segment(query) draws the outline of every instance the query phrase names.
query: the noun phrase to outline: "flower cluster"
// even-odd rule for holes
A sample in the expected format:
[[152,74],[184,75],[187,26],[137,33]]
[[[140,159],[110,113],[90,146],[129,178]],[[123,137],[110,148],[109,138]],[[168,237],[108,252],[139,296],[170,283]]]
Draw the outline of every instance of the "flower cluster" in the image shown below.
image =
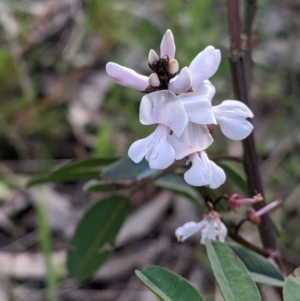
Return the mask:
[[217,212],[213,210],[203,216],[203,218],[199,223],[193,222],[187,222],[182,226],[176,229],[175,234],[178,240],[182,242],[194,234],[199,231],[201,232],[201,238],[200,243],[204,245],[206,239],[214,240],[218,240],[224,243],[227,233],[227,229],[220,219],[221,215]]
[[[200,243],[205,244],[205,239],[214,240],[218,240],[224,242],[228,232],[226,227],[221,220],[221,214],[211,209],[207,214],[203,215],[203,217],[201,221],[197,223],[193,221],[188,222],[176,229],[175,235],[180,242],[184,241],[191,236],[200,231],[201,235]],[[261,222],[261,216],[269,212],[277,207],[281,204],[281,199],[278,199],[256,211],[252,208],[248,208],[246,215],[246,218],[244,218],[239,222],[235,228],[236,233],[240,228],[245,221],[250,221],[252,224],[257,225]],[[241,198],[236,194],[233,195],[228,197],[227,202],[228,209],[234,211],[238,208],[243,205],[248,205],[253,204],[259,202],[263,200],[262,196],[259,193],[252,198]]]
[[241,102],[233,100],[225,100],[219,105],[213,107],[211,102],[215,92],[215,88],[208,80],[217,71],[221,58],[220,51],[211,46],[207,47],[195,57],[188,67],[183,67],[179,73],[179,65],[175,57],[176,49],[172,32],[168,29],[163,37],[160,47],[160,58],[154,50],[150,50],[148,58],[149,67],[153,72],[149,77],[138,74],[134,70],[109,62],[106,67],[107,74],[118,84],[146,93],[141,100],[139,114],[139,119],[142,124],[147,125],[157,124],[156,130],[146,138],[134,142],[129,148],[128,155],[135,163],[139,163],[144,157],[149,163],[151,169],[164,169],[170,166],[174,161],[188,157],[188,162],[191,162],[191,166],[184,174],[185,181],[194,186],[208,186],[215,189],[225,182],[225,172],[207,157],[206,150],[214,141],[208,128],[218,123],[224,135],[233,140],[242,140],[251,133],[253,126],[247,119],[253,117],[251,110]]

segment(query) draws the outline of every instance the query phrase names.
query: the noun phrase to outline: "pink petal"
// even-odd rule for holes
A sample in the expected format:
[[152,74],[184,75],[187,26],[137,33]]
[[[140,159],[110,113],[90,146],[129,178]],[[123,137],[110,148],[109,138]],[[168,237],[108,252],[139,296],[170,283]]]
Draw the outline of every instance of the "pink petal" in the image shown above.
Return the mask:
[[174,37],[171,31],[171,30],[168,29],[164,35],[160,46],[160,53],[161,57],[168,56],[170,60],[173,59],[174,59],[176,48],[174,40]]
[[133,70],[112,62],[108,62],[106,66],[106,71],[111,78],[117,83],[123,86],[140,91],[144,92],[149,85],[148,78],[148,77],[141,75],[137,73]]
[[179,75],[169,84],[169,90],[176,94],[184,93],[184,92],[188,91],[191,87],[191,78],[190,74],[189,69],[188,67],[184,67],[181,71]]
[[199,85],[205,80],[209,78],[214,75],[218,68],[220,63],[221,57],[220,51],[215,49],[213,46],[208,46],[201,52],[196,56],[189,66],[192,80],[192,87],[195,88]]
[[193,153],[201,151],[206,149],[210,146],[213,141],[212,137],[205,126],[189,122],[183,134],[179,138],[174,135],[168,135],[168,139],[171,145],[175,151],[177,160],[181,159]]
[[145,125],[158,124],[162,124],[168,126],[178,137],[182,134],[188,122],[188,118],[184,107],[178,98],[171,92],[167,90],[160,91],[154,92],[145,95],[142,99],[140,106],[140,122]]

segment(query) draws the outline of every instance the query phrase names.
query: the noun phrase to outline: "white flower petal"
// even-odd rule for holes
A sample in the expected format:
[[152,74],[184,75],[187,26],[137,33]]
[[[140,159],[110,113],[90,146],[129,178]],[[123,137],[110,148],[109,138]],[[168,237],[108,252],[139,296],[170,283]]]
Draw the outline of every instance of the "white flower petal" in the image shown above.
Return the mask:
[[189,170],[185,171],[184,178],[187,183],[193,186],[205,186],[210,184],[212,178],[212,174],[209,162],[209,160],[205,152],[204,151],[199,153],[195,153],[189,156],[190,159],[192,163],[192,165]]
[[144,92],[149,85],[148,78],[148,77],[139,74],[133,70],[117,64],[112,62],[108,62],[106,66],[106,71],[109,76],[117,83],[123,86],[140,91]]
[[230,139],[235,140],[240,140],[244,139],[252,132],[253,126],[250,122],[244,119],[233,119],[226,117],[221,117],[217,118],[218,123],[223,134]]
[[185,93],[178,96],[183,104],[188,116],[189,120],[195,123],[206,125],[209,124],[217,124],[214,113],[213,108],[211,104],[211,100],[215,92],[214,86],[209,83],[203,83],[198,87],[196,91],[190,92]]
[[247,106],[241,102],[232,100],[226,100],[228,101],[223,101],[220,105],[212,107],[217,121],[220,126],[221,130],[225,136],[233,140],[241,140],[247,137],[251,132],[254,126],[250,122],[245,119],[248,118],[253,118],[253,113]]
[[224,100],[220,105],[216,106],[213,107],[214,112],[220,115],[233,118],[253,118],[254,116],[251,110],[243,103],[239,101],[233,100]]
[[212,136],[209,133],[206,126],[201,125],[189,122],[183,134],[179,138],[175,135],[168,135],[168,139],[171,145],[175,151],[177,160],[181,159],[193,153],[201,151],[206,149],[212,144],[213,140]]
[[152,141],[155,139],[155,131],[147,137],[146,138],[135,141],[130,147],[128,151],[128,155],[130,159],[136,163],[140,163],[148,151],[152,151],[153,147]]
[[176,229],[175,234],[178,239],[178,240],[183,241],[185,240],[200,230],[205,226],[206,222],[207,221],[203,220],[198,223],[194,222],[188,222],[186,223],[182,226]]
[[218,236],[218,240],[222,242],[224,242],[227,235],[228,231],[226,227],[222,222],[221,220],[217,220]]
[[212,46],[208,46],[194,58],[189,67],[190,69],[192,81],[192,87],[195,88],[199,85],[205,80],[211,77],[217,70],[219,66],[221,58],[221,54],[219,50],[216,49]]
[[153,92],[148,94],[143,97],[141,102],[140,109],[140,122],[145,125],[156,124],[163,124],[167,126],[178,136],[182,134],[188,122],[188,118],[184,107],[178,98],[171,92],[167,90],[163,90],[161,91]]
[[149,161],[149,165],[151,169],[164,169],[170,166],[174,162],[175,158],[175,151],[170,145],[167,139],[170,129],[163,125],[159,125],[154,132],[147,137],[143,139],[137,141],[133,143],[130,147],[128,151],[128,155],[135,163],[139,163],[145,155],[145,159]]
[[215,220],[209,220],[209,226],[208,228],[209,232],[208,230],[209,235],[209,239],[214,240],[216,240],[217,236],[217,231],[216,227]]
[[188,67],[184,67],[176,78],[170,82],[169,87],[168,85],[169,90],[176,94],[184,93],[184,92],[188,91],[191,87],[191,79],[189,69]]
[[164,169],[168,167],[174,162],[175,158],[175,152],[173,148],[170,145],[167,139],[167,135],[166,135],[160,138],[160,140],[156,147],[152,151],[148,161],[149,161],[149,167],[152,169]]
[[211,181],[209,185],[210,188],[215,189],[219,187],[224,183],[226,179],[226,175],[223,169],[218,166],[212,161],[210,161],[210,165],[212,176]]
[[174,37],[171,31],[171,30],[168,29],[164,35],[160,46],[160,54],[161,58],[165,56],[168,56],[170,60],[173,59],[174,59],[176,48],[174,40]]
[[210,228],[208,227],[204,228],[203,228],[201,232],[201,238],[200,243],[204,245],[205,245],[206,238],[210,239]]

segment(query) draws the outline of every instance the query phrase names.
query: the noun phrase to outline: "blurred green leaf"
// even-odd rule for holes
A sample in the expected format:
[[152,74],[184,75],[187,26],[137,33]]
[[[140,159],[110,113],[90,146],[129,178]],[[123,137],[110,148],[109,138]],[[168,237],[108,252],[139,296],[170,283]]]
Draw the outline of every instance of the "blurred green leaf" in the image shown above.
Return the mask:
[[111,253],[111,247],[126,217],[129,210],[129,202],[127,198],[119,195],[113,195],[95,203],[84,215],[78,224],[74,234],[70,241],[70,249],[67,258],[67,268],[70,274],[71,275],[81,281],[90,278],[103,263],[107,260]]
[[154,185],[158,187],[164,188],[182,195],[188,198],[193,201],[198,202],[200,197],[195,189],[186,183],[182,177],[182,176],[177,175],[173,174],[165,174],[154,181]]
[[206,244],[208,257],[214,274],[223,296],[226,301],[257,301],[261,300],[258,290],[255,284],[251,278],[247,269],[242,262],[232,250],[225,244],[218,241],[212,241],[207,239]]
[[51,258],[51,236],[47,218],[46,208],[41,201],[37,201],[35,204],[36,211],[37,227],[39,239],[39,243],[41,251],[43,255],[43,258],[46,271],[45,280],[47,289],[46,294],[47,292],[47,300],[54,301],[58,300],[57,293],[57,278]]
[[103,181],[114,181],[118,182],[122,181],[124,182],[128,181],[141,180],[151,176],[153,176],[161,172],[160,170],[154,170],[149,168],[149,164],[146,160],[142,160],[141,162],[137,164],[133,162],[130,158],[126,157],[119,160],[110,166],[105,169],[101,177]]
[[268,260],[261,256],[255,253],[240,245],[234,244],[227,244],[241,260],[245,265],[250,273],[252,279],[256,282],[267,284],[275,286],[283,286],[284,279],[280,271],[273,266]]
[[151,266],[140,271],[136,270],[136,274],[139,279],[161,300],[166,301],[188,301],[186,300],[195,301],[204,301],[204,299],[199,293],[187,280],[172,272],[164,268],[157,266]]
[[31,179],[27,184],[28,188],[29,187],[40,185],[49,182],[61,182],[82,180],[86,179],[91,179],[99,176],[101,171],[101,167],[108,165],[117,160],[116,158],[92,158],[88,159],[79,161],[74,161],[66,164],[49,173],[36,176]]
[[285,281],[284,285],[283,292],[284,301],[300,301],[300,268],[298,268],[292,273],[294,274],[289,275]]
[[227,177],[229,177],[241,190],[246,196],[250,194],[249,193],[248,187],[246,182],[234,168],[225,163],[217,162],[217,163],[224,171]]
[[88,192],[92,192],[107,191],[113,191],[117,189],[117,186],[112,184],[106,184],[105,182],[96,180],[90,180],[84,185],[83,189]]

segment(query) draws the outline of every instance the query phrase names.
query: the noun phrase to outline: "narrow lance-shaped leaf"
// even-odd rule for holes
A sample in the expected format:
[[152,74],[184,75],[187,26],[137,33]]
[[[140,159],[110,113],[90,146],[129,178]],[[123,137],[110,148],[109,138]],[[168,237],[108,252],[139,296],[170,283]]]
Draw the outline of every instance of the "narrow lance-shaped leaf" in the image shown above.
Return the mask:
[[85,184],[83,188],[85,191],[90,192],[108,191],[116,191],[118,187],[116,185],[110,184],[105,183],[107,182],[95,180],[91,180],[86,183]]
[[167,301],[205,301],[203,297],[199,293],[187,280],[172,272],[164,268],[156,266],[151,266],[140,271],[136,270],[136,275],[160,300]]
[[241,261],[231,249],[225,244],[218,241],[211,241],[207,239],[206,244],[208,257],[214,274],[223,296],[226,301],[260,301],[261,299],[257,288],[255,284],[251,278],[247,269]]
[[61,182],[92,179],[93,178],[98,177],[103,167],[108,165],[117,160],[116,158],[93,158],[85,160],[73,161],[57,168],[49,173],[38,175],[34,177],[28,182],[27,186],[31,187],[51,182]]
[[113,195],[99,201],[89,208],[80,221],[77,226],[75,233],[70,241],[70,249],[67,258],[67,268],[70,274],[81,281],[87,279],[92,276],[95,271],[108,259],[112,245],[127,215],[129,208],[129,203],[127,198],[119,195]]
[[255,253],[240,245],[234,244],[227,244],[242,261],[245,265],[250,273],[252,279],[256,282],[267,284],[275,286],[283,286],[284,279],[280,271],[276,268],[265,258]]

